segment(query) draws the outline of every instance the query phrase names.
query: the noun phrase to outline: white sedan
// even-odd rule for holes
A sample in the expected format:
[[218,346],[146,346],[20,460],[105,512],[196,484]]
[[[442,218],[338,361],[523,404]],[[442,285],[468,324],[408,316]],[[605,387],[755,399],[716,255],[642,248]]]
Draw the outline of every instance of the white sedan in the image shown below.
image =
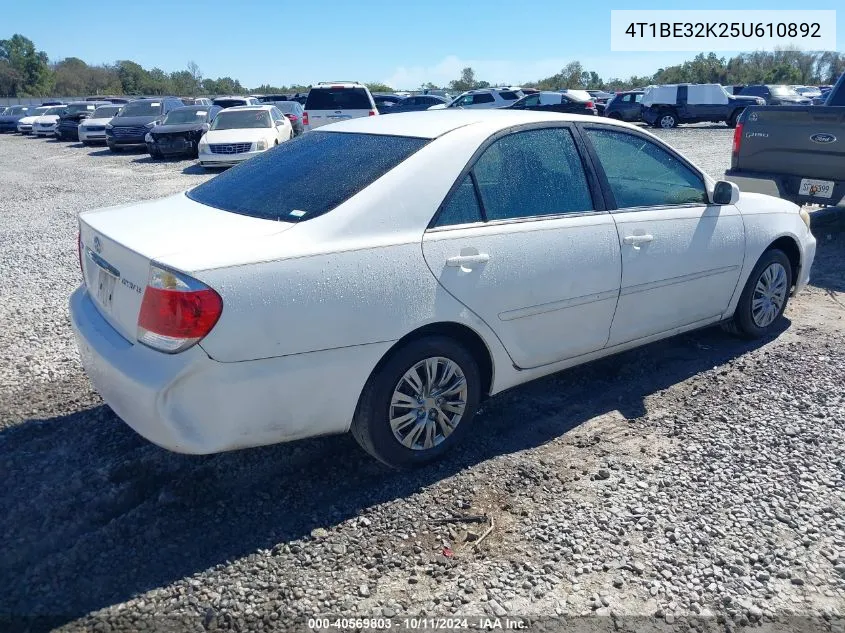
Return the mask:
[[56,106],[45,112],[34,121],[32,125],[32,134],[39,137],[55,136],[58,122],[60,114],[65,110],[65,106]]
[[227,108],[219,112],[198,145],[198,156],[200,165],[204,167],[222,167],[231,166],[258,155],[269,149],[293,138],[293,128],[286,116],[274,106],[265,105],[261,106],[242,106]]
[[106,143],[106,136],[105,127],[117,114],[123,105],[101,105],[92,113],[90,117],[82,120],[77,128],[79,140],[83,145],[89,145],[95,142]]
[[33,130],[33,126],[36,120],[49,112],[54,108],[58,110],[62,108],[55,106],[39,106],[33,110],[31,115],[19,119],[17,123],[17,132],[23,134],[31,134]]
[[180,195],[80,214],[80,259],[84,281],[69,299],[72,323],[85,368],[104,400],[138,433],[171,451],[210,453],[351,430],[362,447],[387,464],[402,466],[436,459],[470,432],[479,403],[490,395],[559,370],[718,322],[744,336],[757,337],[777,332],[790,294],[807,285],[816,247],[807,214],[791,203],[763,195],[741,193],[731,182],[716,182],[657,137],[628,124],[591,117],[533,112],[453,110],[354,119],[311,131]]

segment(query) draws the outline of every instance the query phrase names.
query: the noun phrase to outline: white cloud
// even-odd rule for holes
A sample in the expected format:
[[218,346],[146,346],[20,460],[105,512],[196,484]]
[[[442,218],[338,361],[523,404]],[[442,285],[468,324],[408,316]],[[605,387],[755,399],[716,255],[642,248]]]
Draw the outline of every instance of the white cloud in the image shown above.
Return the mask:
[[462,59],[454,55],[449,55],[436,64],[428,66],[400,66],[383,82],[397,89],[414,89],[429,81],[444,87],[450,81],[459,77],[463,68],[472,66],[478,79],[497,85],[527,83],[558,73],[568,62],[579,60],[587,71],[595,71],[605,79],[613,77],[626,78],[632,75],[651,75],[660,67],[678,63],[693,56],[689,53],[672,54],[660,53],[619,53],[600,56],[575,56],[567,58],[551,58],[529,61]]

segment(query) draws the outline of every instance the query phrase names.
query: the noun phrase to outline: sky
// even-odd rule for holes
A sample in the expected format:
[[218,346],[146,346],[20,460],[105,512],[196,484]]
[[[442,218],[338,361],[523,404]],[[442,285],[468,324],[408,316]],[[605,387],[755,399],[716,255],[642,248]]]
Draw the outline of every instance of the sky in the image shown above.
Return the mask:
[[[21,32],[54,61],[74,55],[93,65],[129,58],[147,68],[158,67],[167,72],[184,69],[190,60],[197,63],[205,77],[232,76],[245,86],[307,84],[323,81],[380,81],[399,89],[415,88],[428,81],[442,86],[459,76],[461,68],[473,66],[477,77],[499,85],[525,83],[552,75],[574,59],[605,78],[650,75],[660,68],[692,59],[694,52],[615,53],[610,51],[610,9],[679,9],[678,2],[615,3],[572,0],[525,0],[521,2],[498,0],[296,0],[289,2],[265,0],[89,0],[83,3],[63,0],[50,0],[46,3],[9,2],[2,10],[0,40]],[[845,7],[839,7],[841,0],[814,0],[806,9],[841,9],[837,14],[838,50],[842,52],[845,38]],[[744,0],[741,9],[798,9],[796,0]],[[734,8],[731,3],[708,5],[704,9]],[[717,54],[728,57],[735,53],[725,51]]]

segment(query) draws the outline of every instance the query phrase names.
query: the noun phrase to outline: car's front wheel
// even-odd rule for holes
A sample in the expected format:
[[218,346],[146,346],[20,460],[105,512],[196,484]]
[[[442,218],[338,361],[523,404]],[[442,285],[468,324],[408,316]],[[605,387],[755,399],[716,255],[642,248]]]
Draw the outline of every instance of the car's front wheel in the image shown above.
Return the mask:
[[678,123],[677,115],[670,111],[662,111],[658,116],[656,122],[658,127],[664,129],[671,129],[677,127]]
[[764,252],[749,276],[737,305],[733,318],[722,325],[727,331],[748,338],[757,338],[765,336],[777,328],[778,322],[786,309],[792,284],[792,266],[784,251],[774,248]]
[[459,442],[469,431],[481,397],[481,379],[478,364],[471,353],[457,341],[444,336],[432,335],[411,342],[395,351],[370,377],[361,396],[352,426],[352,433],[359,445],[370,454],[389,466],[402,467],[424,464],[437,459]]

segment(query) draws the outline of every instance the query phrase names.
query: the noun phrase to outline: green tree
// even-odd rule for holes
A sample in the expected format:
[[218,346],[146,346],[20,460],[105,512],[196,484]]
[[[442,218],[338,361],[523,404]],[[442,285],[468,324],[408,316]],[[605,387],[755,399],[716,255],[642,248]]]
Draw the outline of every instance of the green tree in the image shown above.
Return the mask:
[[392,92],[393,88],[386,84],[378,82],[367,82],[365,84],[371,92]]
[[0,40],[0,60],[5,61],[13,72],[5,71],[6,82],[13,82],[14,96],[44,96],[50,91],[52,80],[52,73],[49,67],[47,54],[42,51],[37,51],[32,41],[20,34],[14,34],[9,40]]
[[123,93],[127,95],[139,95],[143,93],[144,86],[148,84],[148,72],[140,65],[130,60],[122,60],[117,62],[116,67],[117,74],[121,84]]
[[55,93],[62,96],[80,96],[89,92],[90,76],[88,65],[81,59],[74,57],[70,57],[56,63],[53,68],[54,78],[53,88]]
[[451,81],[449,87],[453,90],[459,92],[481,88],[489,87],[489,82],[476,79],[475,71],[470,67],[462,69],[460,78]]

